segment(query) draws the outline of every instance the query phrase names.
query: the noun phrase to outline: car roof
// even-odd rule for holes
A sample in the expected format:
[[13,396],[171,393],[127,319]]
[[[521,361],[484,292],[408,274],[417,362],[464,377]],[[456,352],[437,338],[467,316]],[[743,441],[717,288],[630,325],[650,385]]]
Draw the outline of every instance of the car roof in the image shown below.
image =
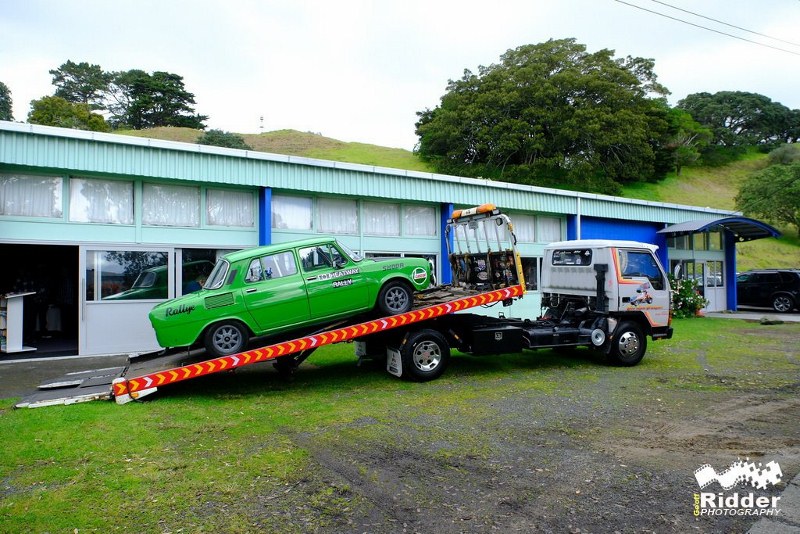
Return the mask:
[[245,249],[225,254],[223,257],[229,261],[234,262],[253,257],[283,251],[288,249],[318,245],[335,241],[335,238],[330,236],[322,236],[318,237],[273,244]]

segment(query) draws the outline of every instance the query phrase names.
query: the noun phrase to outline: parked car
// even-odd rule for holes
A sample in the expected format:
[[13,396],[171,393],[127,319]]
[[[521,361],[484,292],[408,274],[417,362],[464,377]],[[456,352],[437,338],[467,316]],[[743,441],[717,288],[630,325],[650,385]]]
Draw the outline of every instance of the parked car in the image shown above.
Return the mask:
[[755,270],[737,274],[737,300],[739,304],[757,306],[768,306],[779,312],[789,312],[800,306],[800,270],[791,269],[783,270]]
[[208,352],[217,357],[242,352],[250,337],[282,333],[349,317],[373,310],[384,316],[408,312],[413,306],[413,291],[426,289],[431,282],[431,269],[428,261],[421,258],[364,259],[333,238],[316,238],[296,242],[272,245],[230,253],[220,258],[201,290],[160,304],[152,309],[149,317],[161,347],[181,347],[202,343]]

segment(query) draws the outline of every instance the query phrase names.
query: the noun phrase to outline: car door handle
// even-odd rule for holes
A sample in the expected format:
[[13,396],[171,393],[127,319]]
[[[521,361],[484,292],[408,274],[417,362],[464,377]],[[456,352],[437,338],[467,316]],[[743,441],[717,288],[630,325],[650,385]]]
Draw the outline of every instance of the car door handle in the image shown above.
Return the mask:
[[256,288],[245,289],[245,293],[249,293],[248,294],[257,292],[257,288]]
[[313,281],[317,279],[319,277],[317,276],[312,276],[314,277],[310,277],[305,280],[307,281]]

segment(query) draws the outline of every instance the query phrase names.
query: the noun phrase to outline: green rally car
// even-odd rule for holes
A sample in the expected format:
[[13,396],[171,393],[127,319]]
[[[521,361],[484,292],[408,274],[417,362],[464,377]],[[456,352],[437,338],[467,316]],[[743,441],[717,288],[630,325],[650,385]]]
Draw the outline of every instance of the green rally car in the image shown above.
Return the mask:
[[201,290],[157,305],[151,310],[149,317],[161,347],[182,347],[201,342],[209,353],[217,357],[243,352],[250,337],[281,333],[352,316],[375,309],[380,315],[392,315],[410,311],[413,304],[413,291],[427,289],[431,282],[431,267],[427,260],[419,258],[364,259],[332,238],[317,238],[232,252],[220,258]]

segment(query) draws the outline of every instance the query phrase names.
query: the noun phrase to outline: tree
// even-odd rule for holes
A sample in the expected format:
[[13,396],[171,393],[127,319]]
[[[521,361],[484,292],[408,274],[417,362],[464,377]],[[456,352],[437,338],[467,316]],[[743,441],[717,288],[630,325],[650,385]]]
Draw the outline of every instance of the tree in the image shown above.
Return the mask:
[[111,129],[102,116],[91,112],[88,104],[69,102],[61,97],[47,96],[31,102],[31,111],[28,116],[28,123],[75,129],[106,132]]
[[785,165],[772,165],[761,171],[754,174],[743,183],[736,198],[736,207],[746,214],[773,222],[794,225],[800,236],[800,163],[796,162]]
[[669,135],[666,145],[668,152],[671,156],[672,162],[677,175],[681,176],[681,171],[684,166],[692,165],[700,159],[702,150],[709,145],[712,138],[712,132],[695,121],[689,113],[679,108],[673,108],[668,110],[669,130]]
[[419,137],[417,152],[440,172],[476,176],[521,182],[617,192],[620,183],[657,178],[656,151],[662,145],[669,128],[665,105],[651,94],[662,96],[669,92],[657,82],[652,60],[637,58],[614,59],[612,50],[590,53],[572,38],[519,47],[502,55],[501,63],[479,68],[477,75],[466,69],[461,80],[450,81],[438,107],[419,112],[415,131]]
[[240,135],[217,129],[213,129],[206,132],[197,139],[197,144],[223,147],[247,150],[252,150],[252,147],[249,146]]
[[161,126],[171,126],[204,129],[207,116],[195,114],[192,106],[195,104],[194,95],[185,89],[182,77],[176,74],[158,71],[150,75],[140,70],[129,70],[131,71],[114,73],[109,89],[111,103],[109,109],[112,115],[112,124],[118,127],[126,125],[136,130]]
[[0,120],[9,121],[13,121],[13,112],[11,92],[7,85],[0,81]]
[[53,78],[52,82],[56,87],[55,97],[60,97],[70,102],[88,104],[92,110],[105,109],[105,100],[112,77],[111,73],[104,72],[99,65],[91,65],[86,62],[76,63],[69,60],[58,68],[49,71]]
[[798,134],[800,111],[791,109],[760,94],[737,91],[725,91],[712,94],[706,92],[691,94],[677,103],[677,107],[690,113],[695,120],[704,126],[711,129],[713,133],[712,143],[721,146],[745,146],[766,145],[796,140]]

